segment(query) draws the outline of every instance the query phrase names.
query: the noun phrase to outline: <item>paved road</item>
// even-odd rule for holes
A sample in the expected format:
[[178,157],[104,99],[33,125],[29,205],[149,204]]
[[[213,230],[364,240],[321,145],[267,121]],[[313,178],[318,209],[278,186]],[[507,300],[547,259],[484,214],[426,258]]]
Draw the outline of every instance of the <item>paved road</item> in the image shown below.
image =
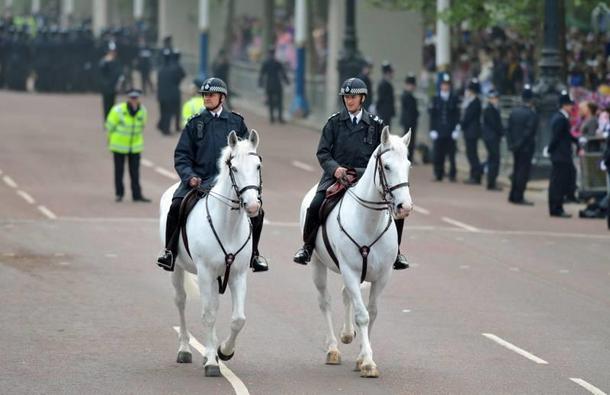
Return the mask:
[[[324,327],[308,268],[293,264],[290,259],[300,240],[296,224],[301,197],[320,175],[314,155],[318,134],[291,125],[269,125],[264,118],[245,112],[248,125],[261,133],[267,219],[261,249],[271,260],[271,272],[249,275],[247,322],[229,367],[252,394],[289,394],[339,393],[358,394],[542,394],[577,394],[610,392],[610,236],[603,221],[549,219],[543,194],[529,194],[536,207],[514,207],[506,204],[506,193],[489,193],[480,188],[431,181],[431,167],[413,167],[411,192],[418,210],[407,221],[404,246],[413,268],[395,273],[384,294],[372,340],[375,358],[383,375],[378,379],[362,380],[352,369],[357,353],[357,345],[343,346],[343,366],[324,366]],[[172,327],[178,323],[169,276],[153,264],[159,248],[157,212],[159,196],[172,182],[172,152],[177,137],[162,137],[154,128],[158,107],[149,99],[144,100],[152,115],[147,131],[142,180],[144,194],[154,199],[155,204],[114,203],[111,156],[105,149],[100,97],[0,93],[0,290],[2,329],[0,340],[0,393],[234,393],[229,380],[204,378],[198,353],[192,365],[176,365],[177,338]],[[188,311],[191,332],[200,340],[199,305],[194,287]],[[229,298],[222,298],[218,333],[227,334],[229,324]],[[339,278],[332,278],[336,326],[340,327]],[[574,214],[579,206],[567,206]]]

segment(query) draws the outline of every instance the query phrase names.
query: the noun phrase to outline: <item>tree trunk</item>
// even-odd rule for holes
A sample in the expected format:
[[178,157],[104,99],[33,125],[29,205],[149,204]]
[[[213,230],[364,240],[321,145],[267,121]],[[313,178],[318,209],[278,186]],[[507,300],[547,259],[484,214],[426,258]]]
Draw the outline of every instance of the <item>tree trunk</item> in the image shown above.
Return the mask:
[[263,43],[264,47],[263,50],[263,54],[266,54],[268,48],[275,44],[275,23],[274,16],[275,0],[264,0],[264,30]]
[[224,38],[223,43],[221,48],[224,49],[226,54],[231,54],[231,47],[233,40],[233,31],[235,23],[234,19],[235,9],[235,0],[227,0],[227,11],[225,23],[225,27]]

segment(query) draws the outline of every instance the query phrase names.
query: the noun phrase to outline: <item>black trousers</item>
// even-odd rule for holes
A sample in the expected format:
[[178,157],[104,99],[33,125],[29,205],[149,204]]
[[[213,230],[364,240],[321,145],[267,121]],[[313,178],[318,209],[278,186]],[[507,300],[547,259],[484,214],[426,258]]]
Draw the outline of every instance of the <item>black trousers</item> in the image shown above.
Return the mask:
[[102,94],[103,104],[104,117],[104,121],[105,121],[110,111],[114,105],[115,103],[116,95],[117,94],[114,93],[110,94]]
[[176,111],[176,100],[159,100],[160,118],[157,125],[159,130],[164,134],[170,134],[170,130],[171,118],[175,115]]
[[514,202],[519,202],[524,200],[524,193],[530,177],[531,165],[534,152],[533,148],[528,148],[526,149],[521,149],[513,152],[513,168],[511,188],[509,196],[509,201]]
[[575,166],[573,162],[570,163],[570,168],[569,173],[570,171],[569,180],[569,185],[567,188],[565,198],[571,200],[576,200],[577,182],[577,171]]
[[[168,213],[166,225],[165,242],[166,249],[172,251],[173,256],[176,257],[178,252],[178,244],[180,235],[179,220],[179,214],[180,206],[184,198],[179,197],[173,199]],[[261,207],[259,215],[250,219],[252,226],[252,237],[253,245],[252,252],[253,256],[258,256],[259,252],[258,247],[262,231],[264,219],[264,212]]]
[[449,175],[450,179],[455,179],[457,173],[455,159],[455,141],[450,137],[439,137],[433,142],[434,169],[434,173],[437,180],[442,180],[445,174],[445,167],[444,165],[446,157],[448,157],[450,166]]
[[414,160],[414,151],[416,147],[416,143],[417,141],[416,137],[417,133],[416,127],[411,126],[407,125],[403,125],[405,134],[409,131],[409,128],[411,128],[411,136],[409,145],[408,150],[409,160],[412,161]]
[[484,140],[484,141],[488,155],[487,158],[487,187],[495,187],[500,165],[500,139],[494,139],[492,140]]
[[140,154],[129,154],[113,153],[114,159],[115,192],[117,196],[124,196],[124,192],[125,192],[123,183],[124,167],[125,160],[127,158],[131,183],[132,197],[134,199],[138,199],[142,197],[141,189],[139,179]]
[[470,167],[469,179],[480,183],[481,177],[481,165],[478,154],[478,138],[465,138],[465,145],[467,157]]
[[548,195],[549,214],[561,214],[563,211],[563,204],[565,196],[570,193],[572,172],[574,165],[570,162],[552,162],[552,166],[549,186]]
[[150,70],[146,69],[147,70],[140,70],[141,82],[141,86],[143,94],[146,95],[147,93],[147,88],[148,90],[149,88],[152,93],[154,91],[154,87],[152,82],[150,78]]
[[279,89],[267,90],[267,95],[269,111],[270,119],[271,122],[275,122],[275,118],[274,115],[277,110],[279,121],[283,123],[283,93],[281,88]]

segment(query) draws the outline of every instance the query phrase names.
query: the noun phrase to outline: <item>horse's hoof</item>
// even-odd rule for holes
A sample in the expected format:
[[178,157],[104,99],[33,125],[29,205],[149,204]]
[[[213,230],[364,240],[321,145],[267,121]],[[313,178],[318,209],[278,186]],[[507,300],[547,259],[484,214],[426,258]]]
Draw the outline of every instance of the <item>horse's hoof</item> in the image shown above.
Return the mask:
[[226,355],[221,352],[221,348],[220,345],[217,349],[217,354],[221,361],[227,361],[233,358],[234,354],[234,352],[229,355]]
[[209,365],[204,367],[205,375],[207,377],[218,377],[221,375],[219,366],[217,365]]
[[362,360],[358,360],[357,359],[356,364],[354,371],[358,371],[357,372],[361,371],[362,365],[363,360],[362,362]]
[[190,352],[184,351],[180,351],[177,356],[177,358],[176,362],[179,363],[192,363],[192,355]]
[[341,363],[341,356],[339,351],[337,350],[332,350],[327,353],[326,362],[327,365],[340,365]]
[[342,334],[341,337],[341,342],[344,344],[349,344],[353,341],[356,336],[356,332],[354,330],[353,334]]
[[380,374],[380,373],[377,367],[373,365],[362,365],[361,368],[360,372],[360,376],[366,378],[378,378]]

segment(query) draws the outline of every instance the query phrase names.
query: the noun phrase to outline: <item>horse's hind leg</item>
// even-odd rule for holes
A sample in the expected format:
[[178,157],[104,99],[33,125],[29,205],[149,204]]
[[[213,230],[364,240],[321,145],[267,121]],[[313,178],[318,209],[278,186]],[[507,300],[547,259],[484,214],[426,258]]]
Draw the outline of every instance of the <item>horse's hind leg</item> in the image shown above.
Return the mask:
[[327,355],[326,364],[336,365],[341,363],[341,356],[337,346],[337,340],[334,331],[331,308],[331,299],[327,287],[327,268],[320,262],[314,258],[311,261],[313,269],[313,281],[319,293],[318,298],[320,310],[322,311],[328,327],[328,332],[326,338]]
[[355,336],[354,323],[353,306],[351,298],[345,286],[342,286],[342,297],[344,306],[344,310],[345,314],[343,327],[341,333],[341,339],[342,343],[346,344],[350,344],[353,340]]
[[184,284],[185,272],[179,265],[176,265],[174,272],[172,274],[172,281],[175,291],[175,298],[174,300],[179,313],[180,320],[179,337],[179,346],[177,358],[178,363],[192,363],[192,355],[189,343],[190,340],[188,331],[186,327],[185,313],[186,295]]
[[218,348],[217,352],[220,359],[225,361],[230,359],[233,357],[234,353],[236,338],[244,326],[246,321],[245,312],[246,286],[247,287],[245,272],[229,279],[229,283],[232,299],[232,310],[231,331],[228,337]]
[[219,297],[217,285],[215,279],[210,276],[201,265],[198,265],[198,276],[201,299],[203,308],[202,315],[202,322],[204,330],[203,344],[205,348],[204,363],[205,377],[216,377],[220,376],[220,370],[218,364],[217,349],[218,343],[215,328],[216,321],[219,304]]

